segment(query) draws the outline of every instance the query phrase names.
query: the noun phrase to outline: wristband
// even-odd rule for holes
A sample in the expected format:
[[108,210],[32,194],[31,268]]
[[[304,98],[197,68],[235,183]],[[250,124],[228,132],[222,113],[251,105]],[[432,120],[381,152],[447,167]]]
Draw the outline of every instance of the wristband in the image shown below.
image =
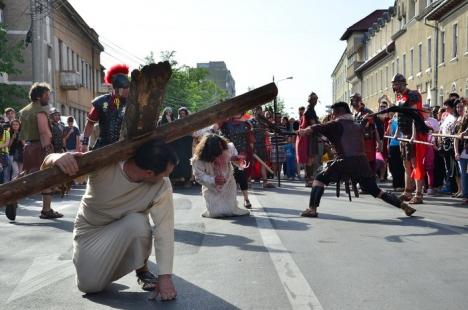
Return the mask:
[[89,137],[83,137],[81,140],[82,145],[88,145],[89,143]]

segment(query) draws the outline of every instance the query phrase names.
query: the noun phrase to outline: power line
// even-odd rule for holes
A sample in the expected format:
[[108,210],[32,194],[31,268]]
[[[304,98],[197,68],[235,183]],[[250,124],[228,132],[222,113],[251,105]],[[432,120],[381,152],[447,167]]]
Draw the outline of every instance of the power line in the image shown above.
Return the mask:
[[107,41],[109,46],[109,44],[110,44],[121,50],[131,56],[140,61],[144,63],[145,61],[145,59],[143,59],[137,56],[125,49],[112,42],[112,41],[105,37],[101,35],[100,38],[104,40],[102,41]]

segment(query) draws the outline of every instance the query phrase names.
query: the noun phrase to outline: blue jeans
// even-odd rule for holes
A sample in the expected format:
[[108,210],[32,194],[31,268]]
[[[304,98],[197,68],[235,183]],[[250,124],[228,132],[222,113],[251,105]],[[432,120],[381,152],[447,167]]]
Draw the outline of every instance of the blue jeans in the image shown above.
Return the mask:
[[468,159],[460,158],[459,163],[460,170],[461,174],[461,184],[463,196],[464,198],[468,198],[468,172],[467,174]]

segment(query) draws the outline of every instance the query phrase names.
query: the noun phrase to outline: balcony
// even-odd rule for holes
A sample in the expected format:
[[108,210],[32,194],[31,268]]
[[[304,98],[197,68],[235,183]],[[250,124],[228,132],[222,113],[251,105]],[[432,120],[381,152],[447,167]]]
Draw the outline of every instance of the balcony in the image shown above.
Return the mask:
[[61,71],[60,74],[60,87],[65,90],[78,90],[81,86],[81,75],[79,72],[73,71]]

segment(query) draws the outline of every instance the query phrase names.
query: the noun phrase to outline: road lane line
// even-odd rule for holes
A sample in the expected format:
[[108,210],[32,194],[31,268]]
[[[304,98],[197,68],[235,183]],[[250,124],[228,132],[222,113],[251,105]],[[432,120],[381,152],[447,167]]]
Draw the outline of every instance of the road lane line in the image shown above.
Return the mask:
[[271,259],[291,305],[292,309],[304,309],[323,310],[323,308],[314,292],[286,248],[283,244],[272,224],[268,215],[264,210],[262,205],[253,192],[250,199],[255,209],[255,215],[254,217],[264,245],[268,250]]

